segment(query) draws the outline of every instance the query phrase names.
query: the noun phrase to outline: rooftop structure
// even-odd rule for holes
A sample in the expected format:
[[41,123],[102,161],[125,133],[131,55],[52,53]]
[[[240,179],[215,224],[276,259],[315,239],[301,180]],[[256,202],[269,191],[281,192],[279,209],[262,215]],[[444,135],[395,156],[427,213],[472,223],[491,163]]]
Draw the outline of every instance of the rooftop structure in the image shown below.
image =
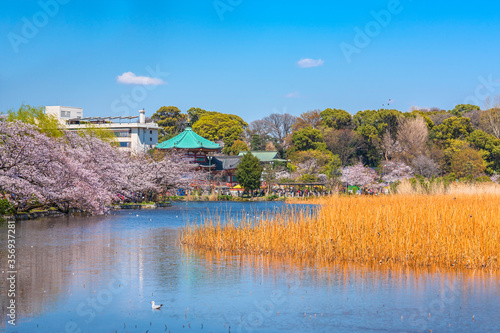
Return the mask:
[[57,117],[62,124],[66,124],[66,120],[67,121],[71,119],[79,119],[83,117],[83,109],[81,108],[76,107],[58,106],[46,106],[45,109],[45,113],[48,115],[53,115]]
[[285,162],[288,160],[280,159],[278,157],[278,152],[276,151],[244,151],[245,152],[240,152],[238,156],[242,156],[248,153],[250,153],[259,159],[261,163],[280,162]]
[[158,132],[159,128],[157,124],[153,122],[146,123],[144,110],[139,110],[140,116],[90,117],[83,117],[83,109],[79,108],[59,106],[47,106],[45,109],[46,114],[51,114],[57,117],[62,124],[69,130],[77,130],[89,127],[94,127],[108,130],[114,133],[116,140],[119,144],[119,149],[125,151],[133,153],[144,152],[156,146],[158,142]]
[[213,152],[217,151],[221,149],[220,145],[204,138],[194,132],[191,127],[187,127],[183,132],[173,138],[158,144],[157,149],[179,149],[191,151],[198,151]]

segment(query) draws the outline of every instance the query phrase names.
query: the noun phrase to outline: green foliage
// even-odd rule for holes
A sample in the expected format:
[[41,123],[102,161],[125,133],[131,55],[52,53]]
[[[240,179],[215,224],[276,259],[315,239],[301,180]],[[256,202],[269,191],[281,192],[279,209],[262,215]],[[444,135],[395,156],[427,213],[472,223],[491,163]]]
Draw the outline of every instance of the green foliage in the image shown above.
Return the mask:
[[342,162],[338,155],[333,155],[332,157],[325,167],[325,174],[327,175],[328,179],[337,179],[340,177],[341,173]]
[[344,110],[327,108],[320,113],[321,121],[323,126],[330,127],[336,129],[346,129],[351,127],[352,123],[352,117],[349,113]]
[[280,178],[278,181],[279,184],[293,183],[294,181],[293,179],[289,178]]
[[261,188],[261,179],[263,168],[260,163],[259,159],[250,153],[246,153],[242,158],[236,170],[236,176],[240,185],[246,190],[252,191]]
[[280,198],[279,197],[279,196],[275,194],[271,195],[270,195],[266,197],[266,200],[270,201],[274,201]]
[[476,183],[488,183],[492,182],[491,178],[488,176],[479,176],[481,177],[477,177],[475,180]]
[[367,133],[365,129],[361,131],[357,129],[368,127],[370,128],[369,132],[373,135],[375,130],[379,138],[383,136],[387,129],[393,135],[397,134],[398,122],[403,115],[400,111],[392,109],[381,109],[379,110],[373,110],[359,111],[353,118],[353,123],[357,131],[362,135],[367,136],[363,133]]
[[263,138],[258,134],[253,134],[251,138],[250,146],[252,151],[261,151],[265,150],[266,140]]
[[15,213],[15,208],[13,204],[7,199],[0,199],[0,216],[3,215],[11,215]]
[[404,115],[405,117],[416,118],[419,116],[423,118],[429,130],[431,130],[434,126],[435,125],[428,112],[424,112],[420,110],[415,110],[410,113],[405,113]]
[[184,201],[185,199],[185,197],[183,196],[166,196],[165,199],[165,201]]
[[300,165],[301,172],[305,173],[314,174],[325,172],[325,168],[328,164],[333,158],[333,154],[329,151],[311,150],[303,151],[296,152],[292,155],[290,157],[293,162]]
[[303,183],[315,183],[319,180],[318,179],[316,176],[308,174],[305,174],[300,177],[299,178],[298,180]]
[[462,116],[465,113],[476,110],[480,110],[480,107],[475,105],[467,104],[459,104],[454,107],[454,109],[450,110],[450,113],[458,117]]
[[237,139],[241,139],[243,131],[249,125],[238,116],[230,114],[225,114],[217,112],[207,111],[199,118],[197,122],[193,124],[192,128],[196,133],[205,138],[212,141],[223,140],[225,146],[231,147]]
[[466,177],[468,176],[477,177],[483,174],[486,168],[486,164],[483,159],[482,154],[473,148],[469,147],[462,149],[453,154],[450,165],[450,171],[454,173],[459,177]]
[[490,174],[494,171],[500,172],[500,139],[497,139],[496,137],[481,130],[476,130],[471,133],[467,140],[470,143],[476,148],[481,150],[483,156],[487,163],[487,170]]
[[232,201],[233,197],[232,195],[218,195],[217,198],[218,201]]
[[110,143],[115,146],[118,146],[119,144],[113,132],[107,129],[93,126],[92,124],[88,124],[88,125],[78,130],[78,134],[83,137],[96,137],[103,141]]
[[292,134],[292,142],[294,147],[296,151],[319,150],[326,150],[326,145],[323,139],[323,135],[321,131],[312,127],[307,127],[297,131]]
[[442,142],[446,144],[446,140],[460,139],[462,140],[467,138],[474,130],[471,123],[471,119],[464,117],[450,117],[452,118],[445,119],[441,125],[435,127],[431,133],[431,137]]
[[392,136],[396,137],[399,121],[399,119],[404,116],[400,111],[392,109],[382,109],[378,110],[373,110],[359,111],[353,118],[353,123],[356,131],[363,139],[364,143],[362,151],[358,151],[358,155],[361,155],[369,166],[376,166],[380,161],[382,154],[380,147],[380,143],[387,130]]
[[197,122],[201,116],[207,113],[207,111],[203,109],[199,108],[197,108],[191,107],[187,112],[189,119],[189,124],[191,125]]
[[423,176],[417,175],[413,178],[408,179],[415,190],[419,187],[429,194],[437,186],[443,186],[446,191],[450,184],[456,181],[456,177],[453,173],[446,176],[442,177],[426,179]]
[[26,123],[37,126],[41,132],[45,134],[50,137],[63,137],[63,132],[61,124],[55,115],[49,115],[45,114],[43,107],[36,107],[28,105],[23,104],[18,110],[9,110],[8,112],[7,121],[13,121],[17,120]]
[[160,128],[159,139],[159,143],[169,139],[179,133],[183,131],[186,125],[186,120],[187,116],[180,111],[177,107],[173,106],[164,106],[159,109],[152,115],[151,119],[157,123]]
[[248,147],[246,143],[241,140],[238,140],[234,141],[233,145],[229,147],[227,146],[226,145],[223,149],[223,153],[229,155],[237,155],[241,152],[246,151],[248,151]]

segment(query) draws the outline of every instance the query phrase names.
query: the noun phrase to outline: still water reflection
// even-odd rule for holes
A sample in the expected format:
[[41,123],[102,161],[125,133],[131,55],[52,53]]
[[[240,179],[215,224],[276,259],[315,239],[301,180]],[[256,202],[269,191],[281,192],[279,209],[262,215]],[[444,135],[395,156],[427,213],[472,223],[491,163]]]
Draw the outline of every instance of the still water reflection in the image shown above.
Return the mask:
[[[359,332],[496,331],[500,330],[500,294],[499,275],[487,272],[462,272],[431,269],[418,270],[392,266],[374,267],[342,263],[301,262],[266,256],[220,254],[207,251],[195,251],[178,245],[179,230],[187,221],[201,223],[202,216],[216,212],[226,216],[246,215],[250,217],[281,208],[282,203],[182,203],[166,209],[149,211],[121,211],[106,217],[71,217],[19,222],[16,226],[18,263],[17,326],[7,325],[6,280],[4,274],[0,283],[2,306],[1,329],[13,332],[176,332],[186,330],[205,332]],[[0,247],[2,271],[6,271],[6,226],[2,225]],[[160,311],[151,310],[151,300],[165,304]]]

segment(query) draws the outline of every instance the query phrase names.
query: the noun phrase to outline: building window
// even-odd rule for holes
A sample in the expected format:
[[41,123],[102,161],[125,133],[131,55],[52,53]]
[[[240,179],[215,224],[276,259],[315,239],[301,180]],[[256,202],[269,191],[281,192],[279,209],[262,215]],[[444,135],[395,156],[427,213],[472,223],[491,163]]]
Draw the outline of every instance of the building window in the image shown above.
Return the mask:
[[154,133],[152,132],[154,131],[150,130],[150,134]]
[[150,138],[150,142],[152,142],[152,138]]
[[114,134],[117,137],[131,137],[131,135],[129,131],[115,131]]
[[62,118],[70,118],[71,116],[71,112],[69,111],[61,111],[60,116]]
[[130,144],[132,143],[129,142],[120,142],[119,145],[120,143],[120,147],[126,148],[130,148]]

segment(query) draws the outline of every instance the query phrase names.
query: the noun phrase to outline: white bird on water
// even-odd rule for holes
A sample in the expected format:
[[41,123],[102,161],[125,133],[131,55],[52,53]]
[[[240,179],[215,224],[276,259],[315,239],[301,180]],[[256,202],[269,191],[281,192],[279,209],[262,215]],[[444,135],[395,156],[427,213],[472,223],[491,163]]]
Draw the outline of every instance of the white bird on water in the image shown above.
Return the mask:
[[164,304],[157,305],[156,306],[154,301],[151,301],[152,307],[152,309],[157,309],[159,310],[163,305]]

